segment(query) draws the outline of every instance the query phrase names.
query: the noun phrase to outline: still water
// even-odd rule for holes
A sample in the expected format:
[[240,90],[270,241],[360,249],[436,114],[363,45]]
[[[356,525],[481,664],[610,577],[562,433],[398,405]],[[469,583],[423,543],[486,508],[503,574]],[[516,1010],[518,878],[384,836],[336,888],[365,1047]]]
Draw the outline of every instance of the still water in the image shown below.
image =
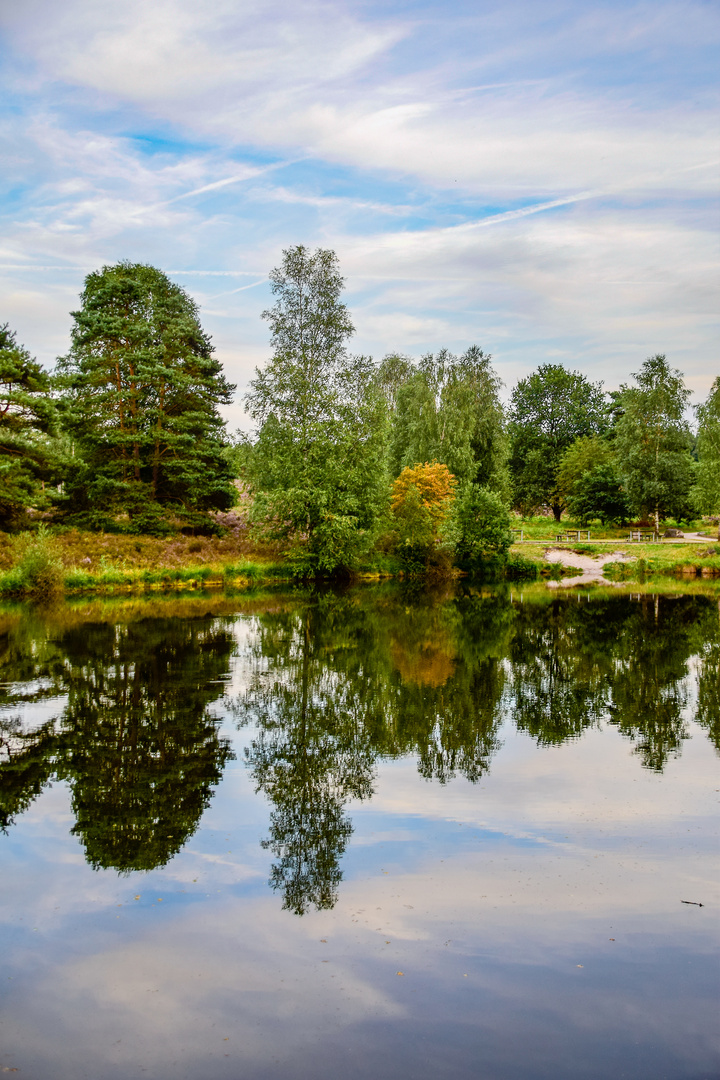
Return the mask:
[[433,593],[377,587],[338,592],[79,603],[41,611],[19,608],[0,611],[0,858],[2,867],[0,1072],[17,1070],[20,1080],[216,1080],[351,1080],[408,1078],[710,1080],[719,1074],[718,1038],[717,750],[720,740],[720,595],[558,596],[539,586],[522,593],[464,586]]

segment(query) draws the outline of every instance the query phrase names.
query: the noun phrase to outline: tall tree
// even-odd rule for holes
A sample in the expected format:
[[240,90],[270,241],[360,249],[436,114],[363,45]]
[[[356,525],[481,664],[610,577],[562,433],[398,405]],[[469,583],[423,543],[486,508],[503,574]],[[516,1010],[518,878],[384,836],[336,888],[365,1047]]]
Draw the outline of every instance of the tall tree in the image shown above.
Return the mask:
[[558,481],[558,471],[563,454],[578,437],[602,434],[607,429],[608,409],[601,383],[593,384],[578,372],[570,372],[561,365],[543,364],[531,375],[519,381],[512,394],[509,429],[511,444],[510,468],[513,482],[515,504],[526,513],[545,504],[552,508],[555,519],[559,521],[566,506],[566,497]]
[[57,483],[62,474],[62,456],[55,434],[55,406],[50,394],[50,379],[48,374],[19,342],[7,323],[0,327],[0,528],[11,529],[21,525],[30,506],[41,507],[47,504],[50,493],[44,485]]
[[[697,408],[699,424],[697,447],[699,460],[696,475],[696,483],[693,493],[695,504],[702,513],[720,515],[720,375],[714,382],[707,400]],[[718,526],[718,537],[720,540],[720,520]]]
[[82,463],[68,482],[68,510],[83,514],[89,524],[125,512],[140,529],[169,511],[196,523],[209,510],[229,509],[235,497],[225,447],[224,424],[217,407],[230,402],[234,388],[225,379],[211,343],[200,324],[197,306],[185,291],[152,266],[123,262],[87,276],[79,310],[73,313],[72,348],[58,366],[66,391],[65,402],[66,424],[75,439]]
[[463,355],[457,356],[444,349],[437,353],[424,356],[415,368],[402,357],[387,357],[380,369],[385,386],[392,394],[392,468],[396,476],[406,467],[433,460],[445,463],[461,485],[470,483],[488,487],[504,495],[508,494],[507,455],[504,414],[499,398],[500,381],[490,363],[491,357],[476,346],[471,346]]
[[654,515],[656,532],[661,518],[669,514],[679,518],[688,513],[692,476],[691,437],[685,414],[690,392],[685,386],[681,372],[670,367],[665,356],[659,354],[647,359],[639,372],[632,374],[637,386],[623,386],[621,394],[622,414],[615,424],[615,442],[629,500],[634,510],[642,515]]
[[335,252],[319,249],[311,254],[303,245],[283,251],[282,264],[269,275],[277,303],[262,315],[270,323],[273,357],[265,368],[258,371],[245,400],[248,411],[261,425],[247,473],[255,497],[254,516],[271,536],[289,541],[291,557],[299,572],[332,571],[351,564],[357,552],[370,543],[376,525],[386,506],[387,410],[371,359],[349,356],[346,345],[354,330],[347,308],[340,298],[344,284]]

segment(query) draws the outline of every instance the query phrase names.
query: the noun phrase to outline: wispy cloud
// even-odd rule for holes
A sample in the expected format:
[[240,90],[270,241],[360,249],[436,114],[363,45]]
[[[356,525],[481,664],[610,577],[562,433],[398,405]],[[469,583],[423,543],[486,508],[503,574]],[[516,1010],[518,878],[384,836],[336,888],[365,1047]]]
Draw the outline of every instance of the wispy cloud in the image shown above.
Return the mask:
[[[221,0],[209,10],[187,0],[112,5],[109,0],[28,0],[0,11],[5,37],[5,99],[13,104],[2,120],[7,182],[0,269],[9,317],[29,346],[50,363],[68,329],[58,305],[72,305],[86,271],[125,257],[162,265],[196,294],[233,380],[242,384],[266,347],[266,329],[258,317],[267,300],[267,274],[286,246],[298,242],[337,248],[346,274],[358,332],[357,347],[367,351],[432,348],[480,337],[512,378],[546,358],[564,358],[617,382],[649,351],[667,351],[702,394],[716,367],[713,290],[718,272],[713,236],[717,175],[714,51],[720,39],[719,13],[699,0],[619,4],[487,0],[455,11],[452,19],[437,2],[376,8],[302,0],[299,5]],[[214,278],[238,282],[223,293],[205,292]]]

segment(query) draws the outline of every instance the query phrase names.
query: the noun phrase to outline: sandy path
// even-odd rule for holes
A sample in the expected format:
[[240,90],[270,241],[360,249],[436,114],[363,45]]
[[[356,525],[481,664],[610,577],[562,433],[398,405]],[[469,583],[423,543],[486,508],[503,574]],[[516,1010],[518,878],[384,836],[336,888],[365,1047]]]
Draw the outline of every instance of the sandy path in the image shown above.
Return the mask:
[[582,570],[581,574],[571,577],[564,577],[558,582],[554,581],[546,582],[550,588],[569,587],[591,583],[616,584],[609,581],[603,576],[603,568],[607,563],[633,561],[633,556],[628,554],[624,551],[618,551],[595,558],[587,555],[578,555],[573,551],[566,548],[556,548],[545,551],[546,562],[564,564]]

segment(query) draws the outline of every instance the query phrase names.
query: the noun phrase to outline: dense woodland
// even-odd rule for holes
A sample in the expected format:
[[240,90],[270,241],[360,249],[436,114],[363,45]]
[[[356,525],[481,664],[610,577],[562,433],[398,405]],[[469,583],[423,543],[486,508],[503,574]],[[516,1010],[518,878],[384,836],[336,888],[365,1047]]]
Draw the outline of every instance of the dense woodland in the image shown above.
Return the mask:
[[253,436],[229,435],[219,410],[234,397],[192,297],[153,267],[125,262],[89,274],[75,312],[69,348],[52,373],[44,370],[6,324],[0,331],[0,529],[15,533],[39,524],[161,536],[182,530],[208,534],[220,529],[216,515],[240,502],[257,535],[280,546],[290,566],[300,575],[345,571],[362,564],[371,552],[388,552],[408,573],[501,561],[510,549],[512,512],[568,514],[579,523],[619,524],[637,518],[654,524],[720,514],[720,375],[691,425],[683,376],[661,354],[646,359],[621,390],[611,392],[559,364],[543,364],[513,387],[507,407],[501,403],[501,383],[488,354],[473,344],[460,356],[443,349],[416,360],[395,351],[379,361],[349,352],[354,326],[342,296],[344,282],[334,252],[289,248],[270,277],[275,303],[263,316],[269,326],[272,355],[251,384],[244,403],[256,426]]

